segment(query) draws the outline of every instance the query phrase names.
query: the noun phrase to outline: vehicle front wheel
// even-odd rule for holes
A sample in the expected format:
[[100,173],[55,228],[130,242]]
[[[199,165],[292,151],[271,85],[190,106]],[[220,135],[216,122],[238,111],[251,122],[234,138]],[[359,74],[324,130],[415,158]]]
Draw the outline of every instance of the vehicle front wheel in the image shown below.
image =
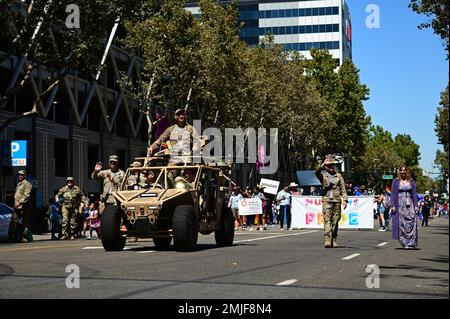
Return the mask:
[[111,205],[107,205],[104,211],[101,215],[100,219],[101,223],[101,239],[103,247],[107,251],[122,251],[125,245],[126,241],[126,237],[123,237],[120,229],[121,225],[121,211],[119,207]]
[[176,207],[173,215],[172,226],[174,244],[177,250],[182,251],[191,251],[195,249],[197,244],[198,236],[198,224],[196,216],[192,206],[190,205],[181,205]]

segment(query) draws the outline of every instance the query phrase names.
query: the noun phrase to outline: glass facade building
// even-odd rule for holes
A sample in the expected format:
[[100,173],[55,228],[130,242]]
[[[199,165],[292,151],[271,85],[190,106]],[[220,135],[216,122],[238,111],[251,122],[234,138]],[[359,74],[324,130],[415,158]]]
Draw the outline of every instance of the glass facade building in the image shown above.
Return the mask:
[[[299,51],[307,58],[311,58],[309,52],[310,48],[327,49],[340,64],[347,58],[352,58],[351,20],[349,10],[344,0],[297,0],[293,1],[285,0],[242,0],[237,3],[240,14],[240,19],[244,24],[240,34],[241,39],[250,45],[257,45],[265,35],[272,34],[276,43],[281,44],[286,51]],[[201,13],[197,3],[193,2],[187,4],[187,10],[199,17]],[[226,5],[230,1],[218,1]]]

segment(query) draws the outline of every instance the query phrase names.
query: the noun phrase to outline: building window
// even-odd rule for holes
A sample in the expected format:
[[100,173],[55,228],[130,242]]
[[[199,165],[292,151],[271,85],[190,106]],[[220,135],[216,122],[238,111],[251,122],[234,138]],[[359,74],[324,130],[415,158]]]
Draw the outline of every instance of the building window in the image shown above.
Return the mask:
[[69,174],[69,155],[68,140],[55,138],[54,141],[54,154],[55,172],[55,176],[62,177],[67,177]]
[[[259,13],[259,19],[293,17],[312,16],[316,16],[335,15],[339,14],[339,7],[323,7],[319,8],[294,9],[269,10],[261,11]],[[241,19],[247,15],[241,14]]]

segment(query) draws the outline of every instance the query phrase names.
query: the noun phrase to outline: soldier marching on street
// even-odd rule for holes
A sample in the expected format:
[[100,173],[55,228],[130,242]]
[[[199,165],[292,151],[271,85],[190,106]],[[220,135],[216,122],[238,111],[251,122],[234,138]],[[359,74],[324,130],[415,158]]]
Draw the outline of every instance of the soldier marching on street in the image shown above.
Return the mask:
[[97,162],[97,163],[91,177],[96,180],[103,180],[103,192],[100,199],[104,205],[115,205],[116,202],[111,192],[119,190],[120,185],[122,182],[125,175],[124,171],[120,170],[119,167],[118,156],[114,155],[109,156],[109,161],[110,169],[102,170],[103,165],[101,162]]
[[18,183],[15,190],[14,201],[14,210],[10,222],[8,232],[8,240],[13,243],[14,239],[14,236],[16,232],[17,225],[22,217],[22,224],[24,228],[23,233],[23,242],[29,241],[30,229],[31,208],[30,197],[32,186],[30,182],[26,180],[26,170],[19,170]]
[[67,185],[61,188],[56,195],[56,201],[61,201],[61,210],[63,218],[62,221],[62,231],[63,235],[61,238],[62,240],[69,239],[75,239],[77,232],[77,214],[80,214],[79,209],[81,204],[86,205],[87,199],[83,191],[79,187],[74,184],[74,177],[66,177]]
[[[325,160],[322,164],[316,171],[316,176],[322,184],[323,192],[322,200],[324,224],[325,248],[338,247],[336,240],[338,231],[338,223],[341,217],[341,204],[345,210],[348,200],[344,180],[341,174],[336,171],[335,168],[336,161],[329,155],[327,155]],[[325,168],[326,172],[322,172],[322,168]]]

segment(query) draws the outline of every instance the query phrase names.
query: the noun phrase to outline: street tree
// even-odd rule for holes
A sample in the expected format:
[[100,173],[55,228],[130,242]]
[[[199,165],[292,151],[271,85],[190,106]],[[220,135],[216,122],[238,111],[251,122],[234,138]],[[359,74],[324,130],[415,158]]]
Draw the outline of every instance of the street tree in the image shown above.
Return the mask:
[[320,154],[322,157],[326,153],[340,153],[355,159],[359,157],[364,152],[370,121],[370,117],[367,116],[362,102],[368,99],[369,91],[366,85],[360,84],[359,71],[355,66],[352,61],[348,59],[338,68],[336,61],[328,51],[313,49],[311,51],[312,59],[306,62],[306,75],[312,80],[320,94],[324,98],[328,109],[326,122],[321,125],[328,125],[327,129],[328,133],[326,138],[327,144]]
[[4,109],[13,95],[19,93],[30,83],[30,79],[39,71],[46,75],[42,88],[26,112],[20,113],[8,119],[0,125],[0,132],[13,122],[24,117],[34,117],[44,115],[43,102],[48,94],[57,86],[61,84],[71,68],[78,68],[93,78],[101,68],[101,59],[104,52],[107,37],[116,20],[125,18],[129,20],[136,21],[154,12],[157,5],[155,1],[143,0],[120,0],[112,2],[104,0],[80,0],[75,6],[71,0],[35,0],[24,2],[1,0],[0,5],[0,40],[6,52],[0,55],[0,62],[10,59],[12,54],[19,57],[19,65],[21,72],[11,78],[8,86],[4,92],[0,92],[0,110]]
[[414,167],[419,165],[420,157],[420,146],[412,140],[411,136],[407,134],[396,134],[394,141],[394,147],[397,153],[407,167]]
[[449,4],[448,0],[411,0],[409,7],[415,12],[419,14],[423,14],[430,18],[427,22],[422,23],[417,27],[420,29],[430,28],[431,27],[434,31],[434,33],[440,36],[447,52],[447,57],[448,59],[449,49]]

